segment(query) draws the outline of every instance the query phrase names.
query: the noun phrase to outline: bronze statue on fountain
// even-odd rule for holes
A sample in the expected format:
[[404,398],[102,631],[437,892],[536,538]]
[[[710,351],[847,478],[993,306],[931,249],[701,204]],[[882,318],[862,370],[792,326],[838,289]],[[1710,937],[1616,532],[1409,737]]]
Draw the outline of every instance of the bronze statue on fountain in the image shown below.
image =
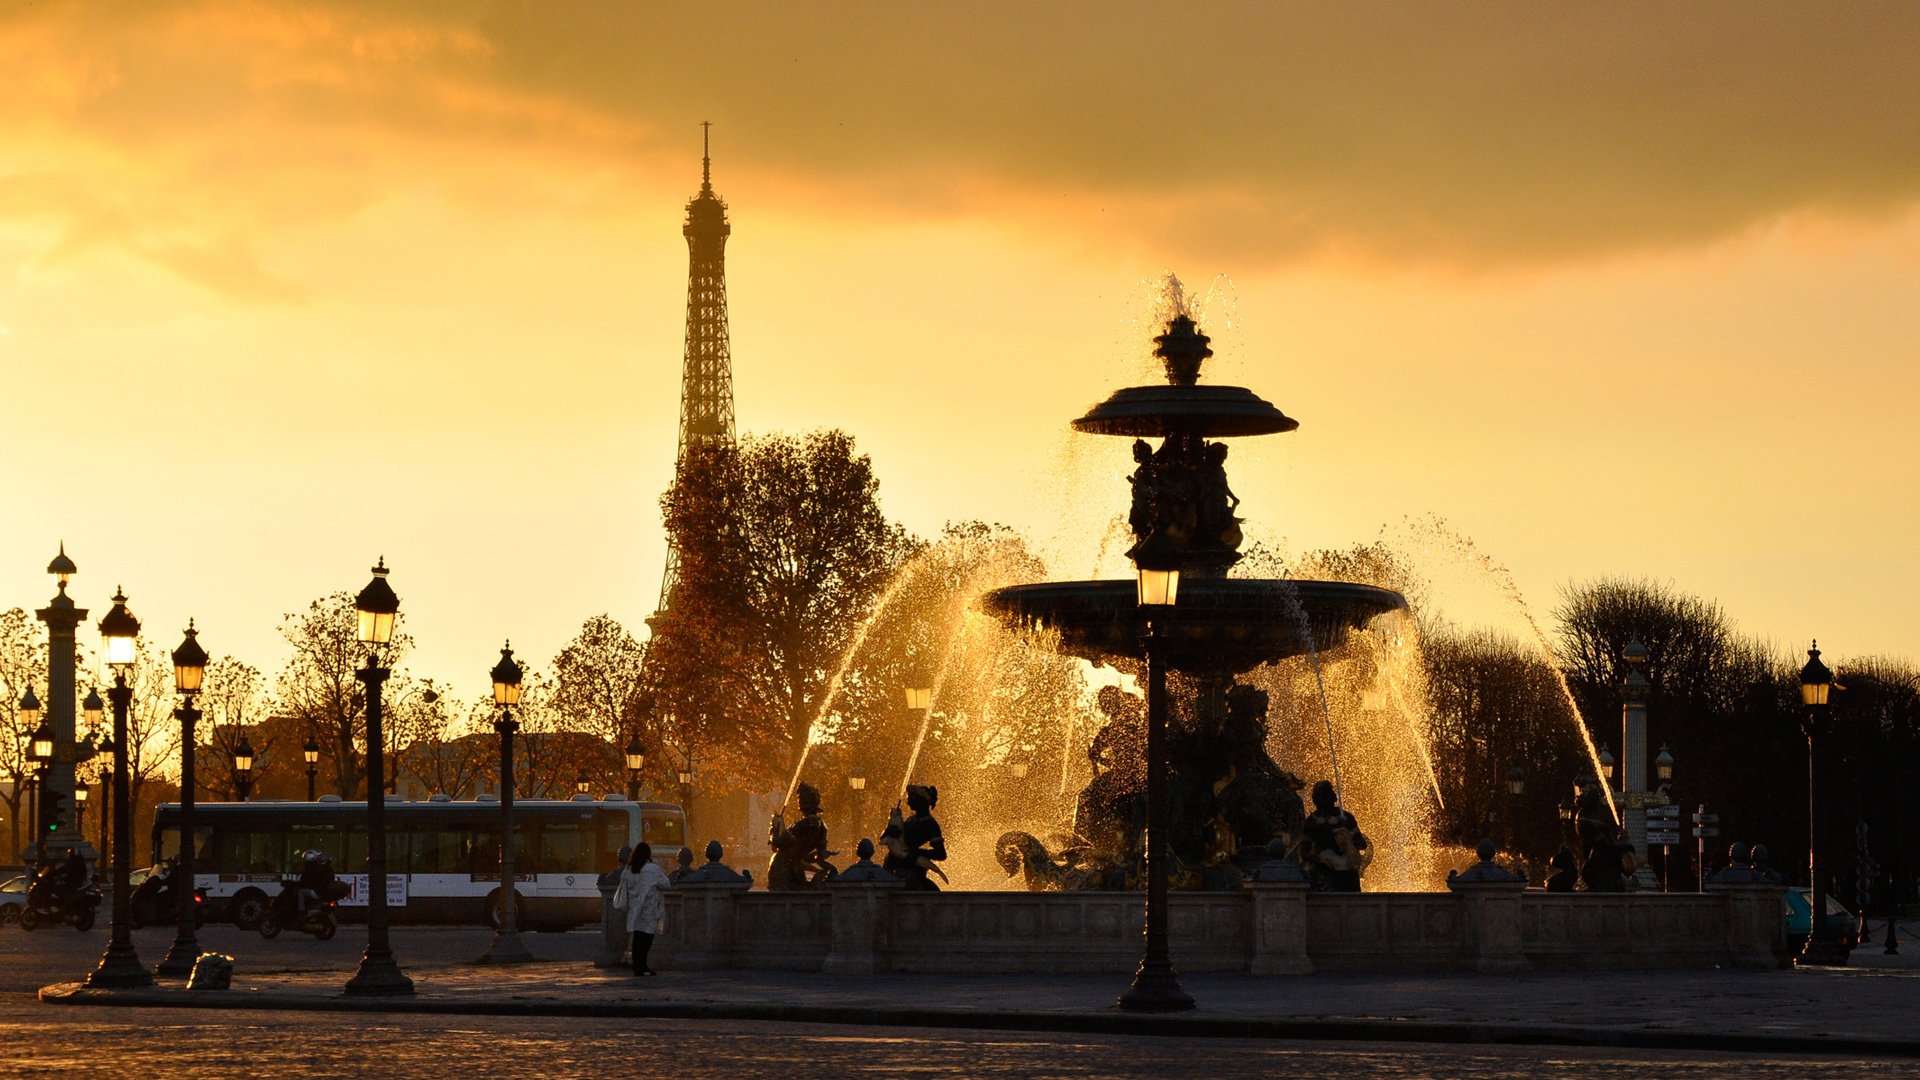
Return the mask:
[[[1122,388],[1072,424],[1079,432],[1132,437],[1130,529],[1136,539],[1130,558],[1149,543],[1175,552],[1180,571],[1177,602],[1156,619],[1155,650],[1172,690],[1165,752],[1168,781],[1170,878],[1188,886],[1232,889],[1270,859],[1269,844],[1277,839],[1299,854],[1307,818],[1299,793],[1305,785],[1268,753],[1267,695],[1234,677],[1261,665],[1312,651],[1327,652],[1378,615],[1406,607],[1404,598],[1389,590],[1356,583],[1230,578],[1243,542],[1240,500],[1226,478],[1227,438],[1293,432],[1299,424],[1245,387],[1200,384],[1199,371],[1213,350],[1192,319],[1182,313],[1154,341],[1168,384]],[[1108,688],[1098,702],[1108,719],[1090,748],[1094,777],[1080,794],[1071,836],[1056,840],[1057,854],[1027,832],[1007,832],[996,846],[1002,867],[1034,889],[1137,887],[1142,880],[1146,766],[1144,710],[1138,700]],[[998,589],[983,599],[986,607],[1014,629],[1042,627],[1057,631],[1060,651],[1142,676],[1146,621],[1131,580],[1041,583]],[[1366,858],[1366,838],[1350,823],[1344,843],[1330,833],[1313,853],[1332,852],[1320,876],[1355,883]]]
[[837,870],[828,860],[838,852],[826,850],[828,835],[822,812],[821,794],[810,784],[802,781],[796,791],[802,817],[791,826],[786,825],[783,813],[775,815],[770,826],[769,841],[774,853],[769,865],[767,887],[769,891],[795,891],[821,887],[836,875]]

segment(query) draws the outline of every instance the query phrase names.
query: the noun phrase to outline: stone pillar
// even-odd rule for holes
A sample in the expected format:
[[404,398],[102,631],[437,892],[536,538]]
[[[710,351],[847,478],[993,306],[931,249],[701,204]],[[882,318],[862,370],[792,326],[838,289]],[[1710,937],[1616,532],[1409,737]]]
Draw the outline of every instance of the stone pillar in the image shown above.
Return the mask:
[[1723,903],[1728,930],[1727,947],[1731,964],[1740,968],[1769,969],[1791,965],[1790,952],[1784,939],[1785,886],[1773,883],[1724,883],[1709,880],[1704,886],[1706,893],[1719,897]]
[[1635,853],[1637,866],[1634,877],[1641,889],[1658,889],[1658,879],[1651,870],[1647,840],[1646,799],[1649,764],[1647,745],[1647,706],[1648,681],[1635,664],[1626,677],[1623,698],[1623,750],[1620,761],[1623,824]]
[[598,886],[602,901],[601,916],[602,940],[601,947],[593,962],[596,967],[610,968],[623,966],[629,942],[624,917],[613,908],[613,899],[618,887],[618,872],[600,875]]
[[893,935],[893,914],[892,897],[904,889],[904,882],[897,879],[887,880],[876,876],[845,882],[836,879],[826,884],[831,900],[831,945],[823,966],[824,972],[840,974],[870,974],[890,969]]
[[1304,880],[1267,882],[1255,880],[1244,885],[1250,896],[1252,954],[1248,970],[1255,975],[1281,975],[1310,974],[1313,969],[1307,946],[1306,902],[1308,887]]
[[751,881],[695,883],[684,879],[669,894],[671,900],[678,899],[678,918],[670,910],[668,931],[677,947],[669,954],[675,968],[696,969],[724,968],[731,966],[735,938],[736,900],[750,889]]
[[66,595],[64,574],[57,594],[46,607],[36,611],[37,618],[48,626],[49,646],[45,701],[46,719],[54,738],[54,757],[47,765],[44,786],[65,796],[60,831],[49,839],[49,858],[58,862],[69,847],[81,847],[86,855],[94,854],[75,829],[75,808],[72,796],[75,789],[77,752],[76,737],[76,628],[88,615]]
[[1468,937],[1468,961],[1474,970],[1481,972],[1510,972],[1530,969],[1530,964],[1524,953],[1520,924],[1520,909],[1526,881],[1466,881],[1455,878],[1448,885],[1463,906]]

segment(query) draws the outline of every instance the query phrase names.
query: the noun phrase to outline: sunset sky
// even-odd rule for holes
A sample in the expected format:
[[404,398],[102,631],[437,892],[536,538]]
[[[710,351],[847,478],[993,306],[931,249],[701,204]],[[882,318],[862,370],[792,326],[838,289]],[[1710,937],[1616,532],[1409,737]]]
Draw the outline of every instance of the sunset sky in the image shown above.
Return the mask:
[[[0,607],[41,605],[53,590],[42,570],[62,539],[82,570],[74,594],[98,616],[121,583],[156,641],[171,645],[192,615],[209,650],[280,668],[279,616],[330,590],[358,588],[383,554],[420,647],[413,668],[478,695],[502,637],[543,665],[588,616],[605,611],[638,631],[657,598],[664,552],[657,501],[672,472],[685,306],[684,204],[699,185],[700,121],[713,121],[714,186],[730,205],[729,285],[738,423],[747,432],[845,427],[875,459],[885,510],[920,534],[973,517],[1018,526],[1054,555],[1057,576],[1087,576],[1108,514],[1124,510],[1126,443],[1066,435],[1067,420],[1142,373],[1154,279],[1170,269],[1200,290],[1224,280],[1205,321],[1220,353],[1207,378],[1249,385],[1302,422],[1298,433],[1235,446],[1230,468],[1251,535],[1295,551],[1387,537],[1418,549],[1435,515],[1505,568],[1542,618],[1564,583],[1610,574],[1652,577],[1719,600],[1744,629],[1791,648],[1816,635],[1832,657],[1920,654],[1915,342],[1920,332],[1920,7],[1890,4],[661,4],[633,2],[128,2],[0,6]],[[1515,616],[1445,543],[1421,551],[1449,615],[1511,626]]]

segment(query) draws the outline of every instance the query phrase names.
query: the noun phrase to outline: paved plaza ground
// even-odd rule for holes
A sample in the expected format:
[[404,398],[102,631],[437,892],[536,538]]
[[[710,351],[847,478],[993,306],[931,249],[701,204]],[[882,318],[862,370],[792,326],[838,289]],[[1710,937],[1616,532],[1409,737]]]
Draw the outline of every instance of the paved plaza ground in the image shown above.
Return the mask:
[[[0,1004],[8,1021],[0,1071],[81,1069],[105,1052],[313,1070],[360,1060],[380,1076],[484,1064],[502,1054],[540,1058],[557,1076],[591,1072],[596,1053],[626,1056],[643,1071],[686,1070],[687,1055],[698,1052],[696,1075],[864,1071],[885,1075],[1104,1075],[1217,1074],[1306,1067],[1380,1075],[1588,1075],[1657,1063],[1662,1073],[1710,1075],[1714,1063],[1764,1075],[1811,1075],[1841,1067],[1876,1075],[1920,1075],[1920,942],[1904,935],[1900,957],[1883,957],[1879,944],[1855,953],[1855,966],[1838,970],[1488,975],[1187,976],[1183,981],[1202,1007],[1176,1017],[1124,1017],[1110,1008],[1125,976],[835,976],[797,972],[672,971],[647,979],[592,967],[593,933],[526,935],[540,963],[507,968],[474,965],[490,935],[469,929],[396,930],[394,950],[419,987],[415,998],[378,1004],[344,997],[339,987],[356,964],[364,933],[351,926],[329,944],[284,936],[274,942],[218,925],[203,932],[203,945],[238,958],[232,992],[193,996],[173,984],[117,1000],[194,1008],[78,1006],[87,996],[56,989],[36,1004],[34,992],[84,975],[105,942],[105,933],[0,931]],[[172,935],[153,929],[135,935],[143,961],[158,960]]]

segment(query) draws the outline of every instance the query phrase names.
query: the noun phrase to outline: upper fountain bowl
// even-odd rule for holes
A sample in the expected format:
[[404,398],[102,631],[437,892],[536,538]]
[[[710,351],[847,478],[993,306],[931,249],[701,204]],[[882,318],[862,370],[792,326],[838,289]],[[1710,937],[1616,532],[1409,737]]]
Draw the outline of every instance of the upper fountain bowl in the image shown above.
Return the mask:
[[1292,432],[1299,423],[1248,389],[1233,385],[1175,385],[1136,386],[1121,389],[1071,423],[1074,430],[1093,434],[1161,438],[1182,435],[1217,438]]

